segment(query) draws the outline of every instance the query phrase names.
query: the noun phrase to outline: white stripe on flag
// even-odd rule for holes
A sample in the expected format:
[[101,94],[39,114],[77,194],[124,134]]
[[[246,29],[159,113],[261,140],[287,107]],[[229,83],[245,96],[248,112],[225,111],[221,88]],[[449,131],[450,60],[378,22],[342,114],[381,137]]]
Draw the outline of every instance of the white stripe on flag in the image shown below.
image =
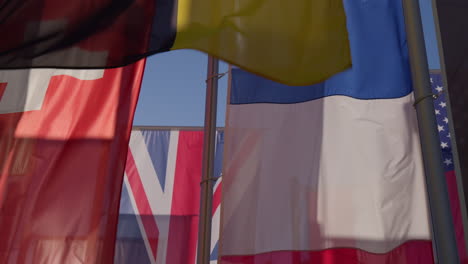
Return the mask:
[[[214,247],[215,247],[217,242],[218,242],[220,231],[220,211],[221,206],[219,205],[218,205],[212,218],[211,245],[211,251],[209,252],[213,252]],[[217,189],[220,185],[222,180],[222,178],[219,178],[216,182],[215,186],[213,189],[213,193],[215,193]]]
[[152,264],[156,264],[155,257],[151,249],[150,244],[147,237],[144,226],[141,219],[141,216],[138,209],[133,193],[132,189],[127,177],[127,175],[125,172],[124,177],[124,183],[128,191],[129,198],[134,211],[136,214],[135,216],[143,239],[149,259],[151,263]]
[[[174,189],[175,171],[176,165],[178,144],[179,138],[179,131],[171,131],[168,152],[168,157],[166,171],[166,177],[165,192],[170,192],[170,196],[165,196],[167,197],[164,203],[170,202],[169,207],[172,208],[172,194]],[[169,236],[170,221],[170,217],[171,211],[169,213],[160,215],[162,221],[157,222],[158,224],[159,232],[158,253],[157,264],[166,264],[167,251]],[[160,206],[162,202],[155,200],[150,200],[150,204],[154,204],[155,207]]]
[[222,179],[220,176],[216,181],[214,186],[213,189],[213,193],[215,193],[217,189],[220,185],[222,181]]
[[249,255],[282,250],[319,250],[338,247],[358,248],[375,253],[388,252],[406,241],[431,239],[419,138],[412,94],[396,99],[360,100],[344,96],[332,96],[297,104],[254,104],[229,106],[229,123],[225,125],[229,131],[225,143],[225,164],[223,180],[223,192],[222,255]]
[[[178,131],[171,131],[169,146],[168,161],[166,172],[166,177],[164,191],[161,187],[149,153],[141,131],[132,131],[130,142],[130,147],[135,161],[135,165],[138,171],[153,214],[159,231],[157,255],[156,264],[165,264],[166,261],[168,237],[174,182],[174,176],[178,142]],[[141,229],[142,233],[145,231]],[[150,252],[150,248],[147,248]]]

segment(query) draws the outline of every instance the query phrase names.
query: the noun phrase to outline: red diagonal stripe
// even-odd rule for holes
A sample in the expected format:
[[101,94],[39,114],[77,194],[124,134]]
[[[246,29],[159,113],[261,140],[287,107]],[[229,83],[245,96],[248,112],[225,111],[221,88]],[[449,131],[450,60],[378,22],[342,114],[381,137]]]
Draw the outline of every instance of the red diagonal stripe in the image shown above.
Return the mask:
[[[214,192],[213,197],[212,204],[213,202],[212,211],[212,215],[213,217],[217,209],[220,205],[221,201],[222,183],[220,183],[216,188]],[[221,180],[220,178],[219,181]]]
[[194,263],[196,256],[198,228],[198,218],[200,198],[200,186],[202,166],[203,138],[203,131],[180,131],[179,134],[174,183],[174,189],[170,225],[170,235],[168,239],[168,246],[166,264],[185,264]]
[[155,259],[157,259],[157,251],[158,245],[159,231],[152,211],[139,174],[138,170],[137,170],[134,158],[130,149],[129,149],[127,157],[126,170],[127,177],[133,194],[140,218],[145,230],[146,235]]
[[1,102],[4,93],[6,89],[7,83],[0,83],[0,100]]

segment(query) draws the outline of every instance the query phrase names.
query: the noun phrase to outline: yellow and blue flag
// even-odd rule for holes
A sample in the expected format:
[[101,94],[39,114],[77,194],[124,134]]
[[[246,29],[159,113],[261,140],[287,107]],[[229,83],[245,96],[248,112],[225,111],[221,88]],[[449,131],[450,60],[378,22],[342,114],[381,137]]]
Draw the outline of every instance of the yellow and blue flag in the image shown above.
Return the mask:
[[[126,65],[153,54],[176,49],[194,49],[199,50],[270,79],[291,85],[305,85],[319,82],[349,67],[351,63],[344,10],[342,0],[238,0],[234,1],[214,0],[68,0],[15,0],[4,1],[0,14],[0,34],[2,38],[0,45],[0,69],[43,67],[76,68],[108,68]],[[82,56],[82,50],[91,51],[99,56]]]

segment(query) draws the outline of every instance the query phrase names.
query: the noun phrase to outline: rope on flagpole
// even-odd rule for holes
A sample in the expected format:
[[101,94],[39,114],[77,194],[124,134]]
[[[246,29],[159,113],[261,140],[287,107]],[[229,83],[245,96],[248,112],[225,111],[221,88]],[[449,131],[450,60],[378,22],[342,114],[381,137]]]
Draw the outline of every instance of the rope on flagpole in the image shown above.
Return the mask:
[[433,93],[429,94],[428,94],[424,96],[422,96],[417,99],[416,98],[414,104],[413,102],[413,107],[415,107],[415,109],[417,105],[424,100],[430,97],[432,97],[434,101],[435,100],[441,95],[441,93],[435,94],[431,94]]
[[205,179],[200,182],[200,186],[201,185],[205,183],[210,181],[215,182],[219,179],[218,178],[212,177],[211,178]]
[[223,72],[225,73],[220,73],[212,75],[209,75],[205,81],[207,83],[213,79],[219,80],[220,79],[227,74],[229,73],[227,72]]

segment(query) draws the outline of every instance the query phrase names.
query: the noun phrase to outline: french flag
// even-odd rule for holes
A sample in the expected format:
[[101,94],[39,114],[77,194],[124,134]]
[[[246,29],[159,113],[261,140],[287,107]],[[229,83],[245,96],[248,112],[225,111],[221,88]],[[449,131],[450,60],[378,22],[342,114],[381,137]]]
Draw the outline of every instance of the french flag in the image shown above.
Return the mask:
[[288,87],[236,69],[232,70],[231,94],[226,124],[225,165],[223,176],[222,216],[220,245],[220,264],[300,264],[319,263],[336,264],[351,263],[370,264],[397,263],[404,264],[433,263],[430,222],[423,167],[406,42],[401,1],[385,0],[357,0],[345,2],[353,63],[352,69],[337,75],[321,84],[312,86]]

